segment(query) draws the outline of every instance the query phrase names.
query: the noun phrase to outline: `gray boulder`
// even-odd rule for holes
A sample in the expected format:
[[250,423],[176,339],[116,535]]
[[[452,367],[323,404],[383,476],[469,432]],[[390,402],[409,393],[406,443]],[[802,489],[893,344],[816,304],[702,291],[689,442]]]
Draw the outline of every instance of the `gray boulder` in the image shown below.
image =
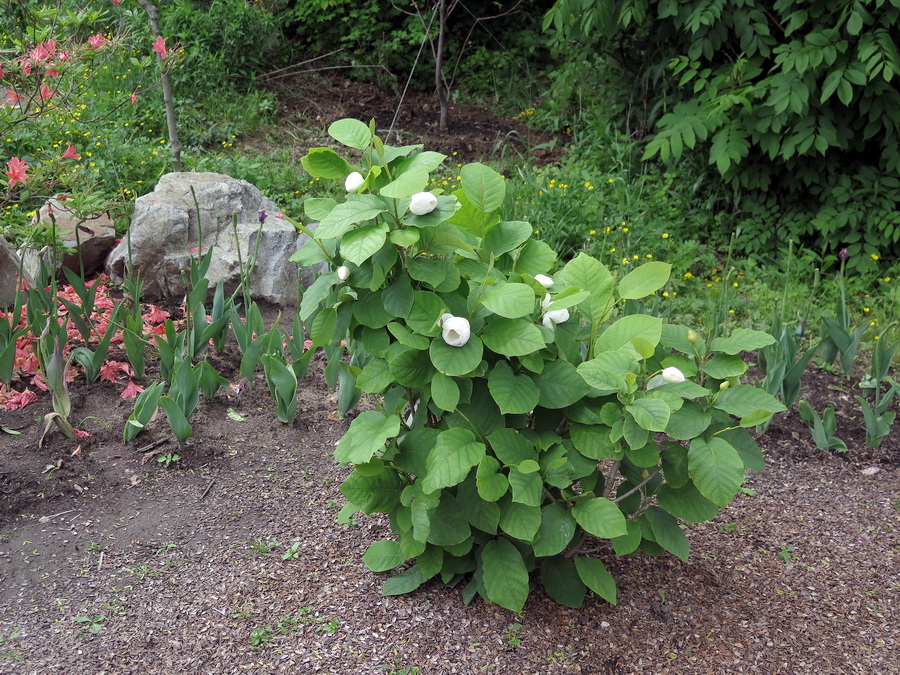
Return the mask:
[[[298,266],[288,260],[302,243],[295,228],[280,216],[279,208],[250,183],[217,173],[180,172],[163,176],[154,191],[137,199],[130,228],[131,264],[142,280],[144,292],[151,297],[182,297],[185,291],[181,272],[189,269],[191,257],[214,249],[208,276],[211,288],[222,280],[228,293],[236,288],[241,279],[238,248],[245,267],[254,256],[256,262],[250,278],[250,290],[252,297],[284,305],[295,305],[298,291]],[[111,278],[120,282],[124,277],[128,260],[128,240],[126,236],[110,254],[106,269]],[[260,227],[259,210],[267,210],[268,216]],[[237,214],[237,238],[232,223],[232,214]],[[196,206],[190,187],[196,195]]]
[[[15,301],[15,296],[19,278],[19,258],[3,237],[0,237],[0,311],[5,307],[12,307]],[[26,272],[26,280],[30,285],[31,281]]]

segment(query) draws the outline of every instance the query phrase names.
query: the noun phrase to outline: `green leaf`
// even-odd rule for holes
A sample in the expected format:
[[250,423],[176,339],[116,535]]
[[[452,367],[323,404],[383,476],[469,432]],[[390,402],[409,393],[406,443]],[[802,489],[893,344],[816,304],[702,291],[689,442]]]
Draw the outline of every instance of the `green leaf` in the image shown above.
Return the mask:
[[715,437],[707,441],[697,438],[691,442],[688,453],[688,462],[689,472],[698,491],[709,500],[721,507],[727,506],[739,490],[744,480],[744,466],[740,456],[735,448],[721,438]]
[[556,252],[546,243],[535,239],[529,239],[519,251],[516,263],[516,271],[522,274],[527,274],[533,277],[538,274],[545,274],[556,264],[557,258]]
[[458,200],[452,196],[441,195],[437,197],[437,205],[435,209],[428,214],[419,216],[408,211],[402,216],[401,221],[404,225],[416,228],[427,228],[434,227],[453,218],[460,206]]
[[609,438],[609,427],[598,425],[586,425],[570,423],[570,437],[577,451],[585,457],[596,460],[610,459],[614,457],[618,447],[618,443],[612,443]]
[[637,423],[643,428],[650,431],[662,432],[665,431],[670,418],[671,411],[668,405],[660,400],[646,398],[636,400],[632,405],[626,406],[626,410],[632,415]]
[[381,199],[373,195],[349,195],[346,202],[337,205],[319,225],[315,233],[317,239],[328,239],[342,236],[353,227],[355,223],[372,219],[387,210],[386,206]]
[[549,409],[557,409],[566,407],[573,404],[589,393],[590,389],[576,369],[572,364],[566,361],[556,360],[547,363],[542,373],[534,375],[534,380],[540,392],[539,405]]
[[625,393],[628,385],[624,378],[625,373],[630,372],[637,374],[639,367],[639,363],[633,352],[621,349],[614,351],[604,351],[597,353],[593,359],[580,363],[577,367],[578,372],[588,385],[602,394],[608,394],[617,392]]
[[521,555],[516,547],[503,537],[489,541],[484,547],[481,558],[482,570],[482,580],[487,599],[493,603],[517,613],[522,612],[529,593],[529,574]]
[[414,297],[414,293],[408,276],[404,274],[396,279],[383,291],[382,296],[384,307],[388,312],[397,317],[406,318],[412,308]]
[[625,535],[612,539],[611,542],[616,555],[620,557],[632,553],[637,550],[641,543],[642,539],[642,529],[640,524],[630,520],[626,520],[627,532]]
[[671,271],[671,265],[667,263],[652,261],[637,267],[620,280],[618,287],[619,296],[624,299],[641,299],[660,289],[668,282]]
[[760,388],[748,385],[735,385],[720,393],[715,402],[714,407],[737,417],[742,418],[759,410],[775,413],[785,411],[786,407],[777,399]]
[[703,368],[706,374],[716,379],[722,380],[742,375],[747,369],[747,364],[739,356],[733,355],[723,354],[709,360],[704,363]]
[[[329,198],[308,198],[303,203],[305,215],[312,221],[320,221],[328,216],[332,209],[336,206],[337,202],[333,199]],[[314,245],[316,249],[319,247]]]
[[427,538],[427,542],[436,546],[455,546],[463,542],[471,536],[471,530],[468,521],[460,508],[454,495],[447,491],[441,493],[440,501],[431,518],[431,528]]
[[576,521],[565,505],[559,502],[554,502],[544,507],[541,512],[541,521],[537,539],[534,545],[534,554],[539,557],[552,556],[563,552],[571,542],[575,534],[576,528]]
[[178,440],[179,444],[183,444],[183,442],[193,434],[193,430],[181,408],[176,401],[168,396],[163,396],[159,398],[159,404],[165,412],[168,423],[173,432]]
[[541,517],[540,507],[504,500],[501,506],[500,528],[509,535],[525,542],[533,542],[540,527]]
[[424,191],[429,179],[429,173],[423,169],[411,169],[402,174],[390,183],[379,189],[379,194],[382,196],[396,199],[407,198]]
[[427,473],[422,482],[422,490],[424,494],[429,494],[441,488],[457,485],[465,479],[472,467],[479,463],[485,454],[485,445],[476,441],[471,431],[461,428],[455,428],[441,432],[433,449],[429,454],[426,464]]
[[501,468],[500,461],[489,455],[485,455],[480,462],[476,474],[476,483],[479,496],[486,501],[495,502],[501,498],[508,491],[508,481],[505,475],[499,472]]
[[390,596],[406,594],[415,590],[428,580],[416,564],[410,568],[387,580],[383,585],[382,592],[382,596]]
[[582,581],[595,593],[611,604],[615,605],[617,600],[616,591],[616,584],[614,578],[610,575],[602,561],[594,558],[588,558],[577,555],[574,560],[575,566]]
[[516,375],[509,364],[504,360],[499,360],[491,371],[488,378],[488,387],[502,414],[524,414],[529,412],[537,406],[540,395],[540,391],[530,376],[524,373]]
[[394,343],[386,355],[393,376],[397,383],[404,387],[421,387],[428,383],[435,372],[428,353],[423,351],[407,347],[399,343]]
[[464,165],[460,171],[462,188],[469,202],[478,210],[487,213],[497,210],[504,201],[506,190],[506,183],[504,178],[494,170],[478,162]]
[[[431,172],[440,166],[448,156],[432,151],[424,151],[415,154],[398,163],[395,172],[402,173],[412,169],[421,169],[427,172]],[[422,147],[420,146],[411,146],[414,147]]]
[[519,283],[507,283],[505,284],[496,284],[487,291],[481,301],[484,306],[492,312],[500,316],[511,319],[515,319],[532,314],[535,309],[535,295],[533,289],[525,284]]
[[490,534],[496,534],[500,516],[500,506],[493,500],[486,500],[481,497],[476,486],[476,481],[471,477],[457,488],[457,504],[471,525],[481,531]]
[[627,529],[625,517],[617,505],[608,499],[601,497],[579,500],[572,510],[572,514],[579,525],[586,531],[595,536],[603,538],[615,538],[627,534]]
[[666,433],[673,438],[679,440],[690,440],[700,435],[708,428],[712,418],[711,414],[703,409],[700,405],[692,402],[686,402],[680,409],[672,413],[666,428]]
[[344,179],[353,169],[351,165],[330,148],[319,147],[310,149],[308,153],[300,159],[301,165],[313,177],[329,179]]
[[420,290],[414,292],[413,304],[406,319],[407,326],[419,334],[430,337],[438,336],[441,332],[438,322],[443,313],[447,311],[446,304],[434,293]]
[[496,456],[506,465],[513,466],[530,459],[536,460],[538,456],[533,443],[528,440],[514,429],[505,427],[489,435],[487,439]]
[[503,254],[513,250],[521,245],[529,239],[532,233],[532,228],[529,223],[521,221],[502,221],[490,229],[484,237],[482,244],[486,259],[492,255],[496,258]]
[[441,338],[437,337],[432,340],[429,350],[431,362],[438,371],[449,376],[463,376],[472,372],[481,363],[483,352],[483,346],[481,341],[477,336],[471,335],[468,341],[461,347],[455,347],[448,344]]
[[367,125],[359,120],[347,118],[336,121],[329,126],[328,131],[329,135],[343,145],[359,150],[364,150],[368,148],[372,138],[372,133]]
[[710,346],[711,350],[718,351],[731,355],[736,355],[743,351],[753,351],[775,343],[775,338],[771,335],[765,332],[741,328],[736,328],[729,337],[725,338],[722,337],[714,339]]
[[363,412],[352,421],[349,428],[335,449],[335,459],[342,465],[349,463],[366,463],[378,452],[384,449],[387,439],[395,437],[399,434],[401,419],[397,416],[385,417],[381,412],[373,410]]
[[557,555],[543,561],[541,565],[541,581],[548,595],[562,605],[570,607],[579,608],[583,603],[586,592],[586,587],[579,575],[574,563],[563,555]]
[[481,334],[485,345],[493,352],[509,357],[526,355],[541,349],[546,346],[540,330],[534,323],[524,319],[509,319],[500,317],[489,320]]
[[367,260],[383,246],[387,238],[388,228],[387,224],[380,224],[362,227],[348,232],[341,238],[340,251],[344,259],[358,266]]
[[353,471],[340,487],[341,493],[360,510],[367,514],[378,512],[389,513],[393,511],[400,501],[403,482],[395,470],[385,470],[375,475],[366,476],[358,471]]
[[383,359],[376,358],[369,361],[357,377],[356,382],[357,387],[364,392],[371,394],[380,393],[394,381],[390,369],[389,364]]
[[689,555],[689,541],[673,516],[657,506],[651,506],[643,513],[650,525],[655,539],[662,547],[687,563]]
[[440,409],[449,412],[455,411],[458,404],[460,396],[459,385],[451,378],[438,371],[433,377],[431,383],[431,395],[434,402]]
[[584,253],[580,254],[568,262],[560,274],[561,279],[569,285],[590,292],[590,297],[579,305],[579,311],[589,323],[596,323],[605,317],[612,301],[614,283],[611,273],[602,263]]
[[402,551],[400,542],[392,540],[382,540],[372,544],[363,556],[363,561],[371,572],[383,572],[394,568],[405,562],[407,558]]
[[657,500],[660,506],[674,516],[689,523],[703,523],[719,514],[719,507],[701,495],[692,482],[688,483],[677,489],[668,484],[663,484],[657,493]]
[[512,501],[514,502],[537,507],[541,505],[543,498],[543,481],[541,477],[538,473],[520,471],[519,469],[514,468],[509,471],[508,479],[512,492]]
[[609,326],[597,340],[594,352],[615,351],[626,345],[635,346],[636,340],[654,347],[659,343],[662,330],[662,319],[648,315],[636,314],[623,317]]

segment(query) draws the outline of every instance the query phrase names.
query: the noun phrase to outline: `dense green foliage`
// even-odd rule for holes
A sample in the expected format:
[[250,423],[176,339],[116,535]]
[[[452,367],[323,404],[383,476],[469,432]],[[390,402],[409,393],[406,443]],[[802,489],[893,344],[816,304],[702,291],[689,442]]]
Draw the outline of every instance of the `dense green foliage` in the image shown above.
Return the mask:
[[900,2],[881,0],[848,3],[831,1],[809,3],[792,1],[727,3],[722,0],[559,0],[544,22],[556,29],[559,41],[596,47],[638,69],[649,89],[649,123],[656,131],[645,147],[644,157],[669,160],[695,149],[702,150],[708,161],[742,197],[743,217],[741,246],[749,253],[763,254],[791,238],[804,240],[826,254],[848,246],[853,269],[872,271],[878,258],[897,255],[900,230],[897,190],[900,185],[900,51]]

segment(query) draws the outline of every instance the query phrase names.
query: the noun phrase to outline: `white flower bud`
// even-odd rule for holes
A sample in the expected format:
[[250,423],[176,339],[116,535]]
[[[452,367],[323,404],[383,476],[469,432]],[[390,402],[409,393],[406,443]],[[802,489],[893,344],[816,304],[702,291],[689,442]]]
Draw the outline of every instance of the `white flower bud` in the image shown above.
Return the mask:
[[555,326],[568,320],[570,316],[568,309],[560,309],[546,312],[543,317],[542,322],[544,326],[551,330],[555,330]]
[[441,324],[442,328],[442,339],[449,345],[455,347],[462,347],[468,342],[471,332],[469,321],[463,317],[451,316],[447,318],[442,318]]
[[667,367],[662,372],[662,376],[666,383],[680,383],[685,381],[685,376],[677,367]]
[[550,288],[554,283],[552,278],[546,275],[538,274],[533,277],[537,281],[545,288]]
[[347,192],[355,192],[365,183],[365,178],[358,172],[354,171],[347,176],[345,180],[345,188]]
[[412,196],[409,209],[414,215],[422,216],[431,213],[437,207],[437,197],[433,194],[429,192],[421,192]]
[[544,312],[548,308],[553,301],[551,296],[548,292],[543,298],[541,302],[541,308]]
[[350,272],[349,268],[345,266],[340,266],[337,270],[337,275],[340,282],[344,282],[348,279]]
[[453,318],[453,315],[450,313],[444,313],[440,318],[438,321],[438,326],[442,326],[444,321],[448,319]]

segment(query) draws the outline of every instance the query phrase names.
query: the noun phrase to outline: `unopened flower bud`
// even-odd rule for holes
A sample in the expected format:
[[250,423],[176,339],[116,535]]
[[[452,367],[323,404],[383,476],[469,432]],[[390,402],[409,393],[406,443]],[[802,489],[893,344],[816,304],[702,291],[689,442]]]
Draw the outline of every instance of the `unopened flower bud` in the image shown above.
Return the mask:
[[542,320],[542,324],[547,328],[551,330],[555,330],[555,326],[568,320],[570,316],[568,309],[562,309],[558,310],[553,310],[545,313]]
[[340,282],[345,282],[349,277],[350,271],[347,266],[340,266],[337,270],[337,275]]
[[839,251],[838,256],[840,260],[844,261],[848,260],[850,256],[848,248],[844,247],[846,248],[843,248]]
[[354,171],[347,176],[345,180],[345,188],[347,192],[355,192],[365,183],[365,178],[358,172]]
[[421,192],[412,196],[409,209],[414,215],[422,216],[431,213],[437,207],[437,197],[433,194],[429,192]]
[[676,367],[667,367],[662,372],[662,376],[666,383],[681,383],[685,381],[685,375]]
[[534,275],[534,279],[538,282],[545,288],[550,288],[554,283],[552,278],[546,275],[540,274]]
[[725,381],[721,382],[719,386],[720,391],[724,391],[728,389],[730,385],[729,381]]
[[451,316],[448,318],[442,318],[441,324],[442,330],[442,339],[449,345],[455,347],[462,347],[468,342],[471,332],[469,321],[463,317]]
[[688,329],[687,338],[688,342],[692,344],[696,343],[699,337],[697,333],[693,329]]

